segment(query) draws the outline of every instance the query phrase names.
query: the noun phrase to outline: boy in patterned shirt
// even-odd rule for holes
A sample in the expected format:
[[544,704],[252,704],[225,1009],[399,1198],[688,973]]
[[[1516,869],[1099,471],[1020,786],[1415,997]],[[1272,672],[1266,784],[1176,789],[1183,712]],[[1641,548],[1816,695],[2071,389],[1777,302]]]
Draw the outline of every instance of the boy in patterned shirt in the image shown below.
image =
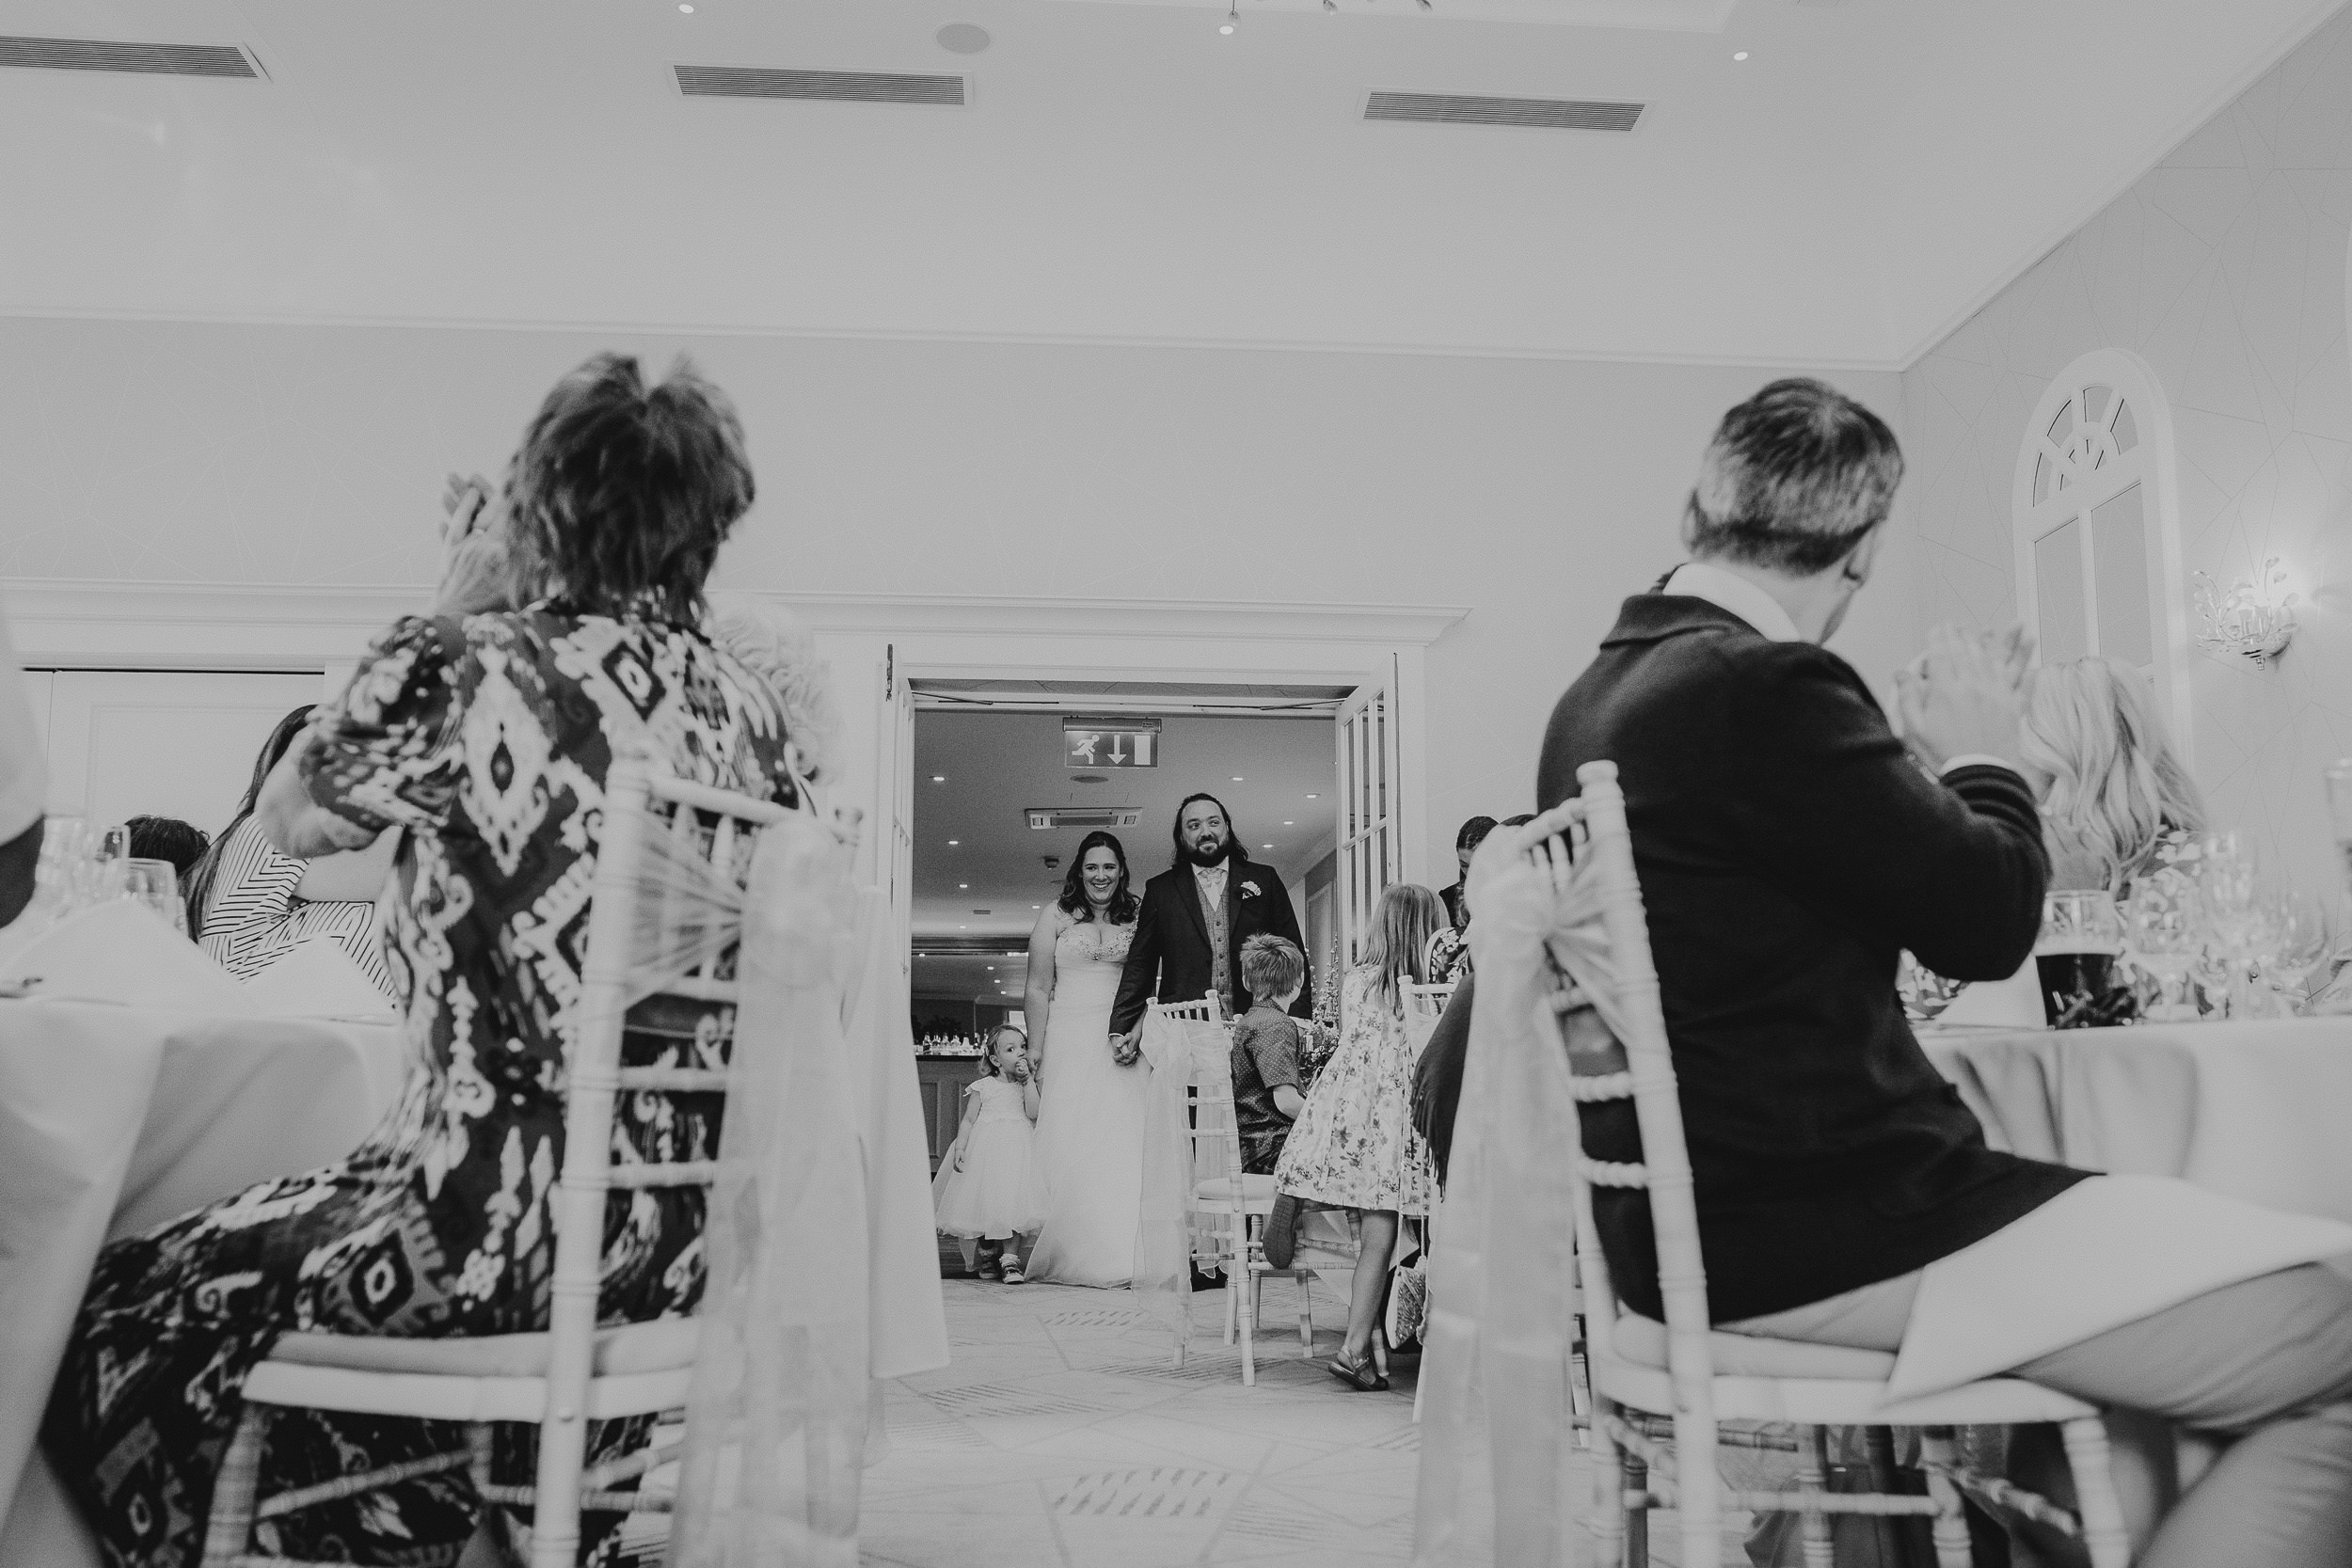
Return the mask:
[[1252,1007],[1236,1022],[1232,1035],[1232,1060],[1236,1123],[1247,1174],[1272,1175],[1291,1126],[1304,1105],[1298,1061],[1300,1040],[1296,1024],[1287,1011],[1302,989],[1306,967],[1300,948],[1283,938],[1258,934],[1245,942],[1240,960],[1242,976],[1252,997]]

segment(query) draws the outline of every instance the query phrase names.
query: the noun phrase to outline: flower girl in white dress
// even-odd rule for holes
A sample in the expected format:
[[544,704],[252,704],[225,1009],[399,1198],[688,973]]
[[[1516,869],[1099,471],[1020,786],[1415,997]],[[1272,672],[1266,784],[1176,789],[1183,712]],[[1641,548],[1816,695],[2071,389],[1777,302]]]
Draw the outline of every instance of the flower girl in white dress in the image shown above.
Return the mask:
[[977,1259],[977,1277],[1020,1284],[1024,1279],[1018,1249],[1019,1238],[1033,1235],[1044,1219],[1046,1196],[1035,1130],[1041,1094],[1027,1059],[1025,1036],[1008,1024],[994,1031],[989,1046],[988,1073],[968,1086],[961,1127],[934,1180],[936,1226],[940,1233],[964,1239],[967,1264]]

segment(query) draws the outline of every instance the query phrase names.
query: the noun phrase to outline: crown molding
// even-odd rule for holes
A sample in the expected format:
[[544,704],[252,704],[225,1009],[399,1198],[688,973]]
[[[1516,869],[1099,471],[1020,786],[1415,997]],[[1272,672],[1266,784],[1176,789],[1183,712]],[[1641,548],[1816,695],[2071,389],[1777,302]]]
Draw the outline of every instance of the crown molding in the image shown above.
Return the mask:
[[[69,668],[166,668],[322,670],[358,657],[373,637],[394,619],[419,611],[432,594],[426,586],[254,585],[0,578],[0,597],[19,656],[28,665]],[[890,637],[918,634],[1030,638],[1042,631],[1093,638],[1211,638],[1232,641],[1427,646],[1469,613],[1464,608],[1375,604],[720,592],[717,603],[755,601],[787,609],[814,632]]]

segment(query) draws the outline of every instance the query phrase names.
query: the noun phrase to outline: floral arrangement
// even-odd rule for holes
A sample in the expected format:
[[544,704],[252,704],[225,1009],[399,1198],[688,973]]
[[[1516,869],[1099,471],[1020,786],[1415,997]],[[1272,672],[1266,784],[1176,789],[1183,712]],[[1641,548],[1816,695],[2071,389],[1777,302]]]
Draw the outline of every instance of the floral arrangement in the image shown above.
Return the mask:
[[1300,1037],[1298,1062],[1302,1076],[1301,1091],[1311,1088],[1317,1076],[1335,1053],[1340,1038],[1338,984],[1335,950],[1334,961],[1326,965],[1316,988],[1316,997],[1311,1020],[1297,1021]]

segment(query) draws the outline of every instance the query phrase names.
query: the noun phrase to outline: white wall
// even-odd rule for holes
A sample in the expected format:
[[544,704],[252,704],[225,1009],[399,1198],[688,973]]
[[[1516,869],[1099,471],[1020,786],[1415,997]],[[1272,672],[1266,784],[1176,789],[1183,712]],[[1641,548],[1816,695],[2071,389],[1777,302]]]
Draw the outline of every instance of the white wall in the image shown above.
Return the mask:
[[1912,508],[1920,531],[1917,600],[1928,617],[1998,626],[2015,617],[2010,487],[2026,423],[2051,378],[2087,350],[2128,348],[2148,360],[2173,407],[2185,571],[2247,578],[2273,553],[2290,565],[2302,629],[2283,658],[2265,671],[2242,658],[2192,652],[2188,660],[2193,767],[2219,823],[2254,832],[2282,874],[2318,891],[2339,885],[2319,782],[2326,762],[2352,752],[2352,365],[2345,336],[2347,242],[2352,239],[2352,12],[2333,20],[1902,377],[1907,434],[1919,480]]
[[[1465,606],[1471,613],[1430,651],[1428,843],[1443,849],[1462,817],[1529,810],[1539,734],[1552,700],[1586,661],[1622,600],[1676,562],[1678,513],[1699,454],[1721,412],[1775,373],[1767,370],[1410,356],[739,337],[660,339],[530,331],[0,319],[0,576],[353,584],[422,583],[434,569],[433,523],[447,469],[497,469],[548,382],[596,347],[620,347],[660,361],[685,346],[741,406],[762,494],[721,567],[724,586],[793,591],[1386,602]],[[1893,550],[1839,646],[1876,680],[1915,647],[1908,524],[1899,518]],[[1900,401],[1893,375],[1834,376],[1893,420]]]

